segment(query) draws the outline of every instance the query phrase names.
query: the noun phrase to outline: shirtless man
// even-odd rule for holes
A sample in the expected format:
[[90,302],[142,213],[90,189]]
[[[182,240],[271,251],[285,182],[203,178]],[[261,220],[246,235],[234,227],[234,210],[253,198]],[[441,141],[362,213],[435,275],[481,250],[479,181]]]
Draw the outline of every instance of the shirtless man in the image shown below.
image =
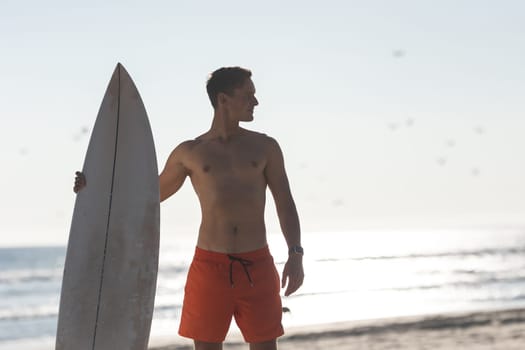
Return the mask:
[[[195,139],[181,143],[172,151],[160,176],[160,200],[164,201],[179,190],[188,176],[200,201],[202,217],[195,255],[188,273],[179,334],[194,339],[196,350],[220,350],[233,316],[251,350],[273,350],[277,348],[276,339],[284,333],[281,323],[282,311],[278,285],[285,289],[285,296],[292,294],[302,285],[304,276],[303,270],[299,220],[285,170],[283,156],[278,143],[271,137],[241,128],[238,123],[253,120],[254,107],[258,105],[250,71],[238,67],[220,68],[212,74],[207,84],[207,91],[214,110],[214,117],[210,130]],[[282,231],[289,249],[289,255],[282,274],[281,284],[267,244],[264,216],[264,211],[267,187],[272,191]],[[86,179],[78,172],[74,189],[77,193],[86,183]]]

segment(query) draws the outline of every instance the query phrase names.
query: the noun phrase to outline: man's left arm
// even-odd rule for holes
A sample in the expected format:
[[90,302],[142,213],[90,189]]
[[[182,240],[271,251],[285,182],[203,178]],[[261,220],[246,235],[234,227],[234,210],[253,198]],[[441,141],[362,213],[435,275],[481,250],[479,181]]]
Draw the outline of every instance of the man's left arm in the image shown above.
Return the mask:
[[304,274],[302,260],[303,256],[302,252],[301,243],[300,225],[296,207],[291,192],[284,164],[284,160],[282,152],[278,144],[275,140],[270,138],[269,148],[265,174],[269,189],[271,190],[275,203],[281,229],[288,245],[289,255],[282,274],[282,285],[283,289],[287,285],[285,296],[291,295],[303,284]]

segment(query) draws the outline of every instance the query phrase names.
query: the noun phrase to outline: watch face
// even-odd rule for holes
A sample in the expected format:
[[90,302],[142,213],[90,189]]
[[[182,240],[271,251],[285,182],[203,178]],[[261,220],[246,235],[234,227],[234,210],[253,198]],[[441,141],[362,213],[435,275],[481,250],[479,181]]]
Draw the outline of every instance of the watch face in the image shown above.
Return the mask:
[[304,254],[304,251],[302,247],[300,246],[295,246],[291,248],[291,252],[295,253],[296,254]]

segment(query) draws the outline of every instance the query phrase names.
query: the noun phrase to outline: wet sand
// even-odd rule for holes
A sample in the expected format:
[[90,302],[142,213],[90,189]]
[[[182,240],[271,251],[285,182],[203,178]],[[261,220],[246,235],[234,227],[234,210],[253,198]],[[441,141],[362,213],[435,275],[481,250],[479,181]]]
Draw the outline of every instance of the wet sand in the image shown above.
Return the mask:
[[[453,350],[467,350],[471,349],[482,350],[525,350],[525,309],[491,311],[470,313],[435,315],[363,321],[304,327],[286,330],[286,335],[280,338],[278,348],[282,350],[347,349],[386,350],[399,349],[410,350],[414,349]],[[192,350],[191,341],[181,338],[175,338],[170,342],[163,340],[163,345],[153,345],[150,350]],[[242,342],[239,336],[228,336],[223,349],[228,350],[248,349],[248,345]]]

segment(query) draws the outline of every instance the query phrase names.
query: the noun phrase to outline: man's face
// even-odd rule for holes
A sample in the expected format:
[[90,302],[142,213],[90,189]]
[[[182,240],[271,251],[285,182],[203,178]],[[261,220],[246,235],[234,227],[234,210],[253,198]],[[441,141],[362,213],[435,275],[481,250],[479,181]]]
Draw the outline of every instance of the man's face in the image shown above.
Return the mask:
[[254,107],[258,105],[258,101],[255,96],[255,88],[253,83],[251,79],[247,79],[244,84],[240,87],[234,90],[232,95],[227,97],[228,102],[227,104],[230,114],[232,118],[238,121],[252,121],[253,119]]

